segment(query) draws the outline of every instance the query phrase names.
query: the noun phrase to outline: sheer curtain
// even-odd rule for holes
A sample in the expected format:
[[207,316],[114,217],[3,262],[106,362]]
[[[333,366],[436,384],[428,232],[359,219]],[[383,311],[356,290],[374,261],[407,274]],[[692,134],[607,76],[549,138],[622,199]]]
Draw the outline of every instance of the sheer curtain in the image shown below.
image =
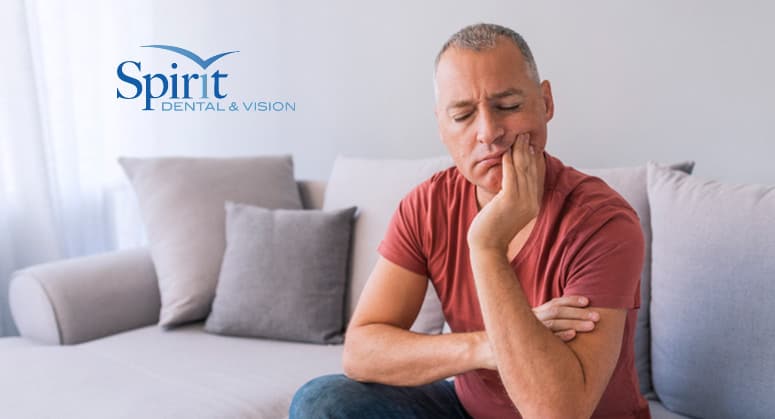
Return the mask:
[[4,4],[4,12],[0,17],[0,37],[3,43],[4,62],[0,69],[0,336],[17,334],[10,315],[7,296],[10,273],[30,265],[58,259],[95,253],[113,248],[110,218],[104,195],[107,167],[116,161],[107,157],[104,126],[106,103],[113,91],[107,90],[95,74],[109,76],[100,66],[106,40],[100,39],[98,25],[105,25],[103,2],[93,2],[89,5],[38,0],[12,0]]

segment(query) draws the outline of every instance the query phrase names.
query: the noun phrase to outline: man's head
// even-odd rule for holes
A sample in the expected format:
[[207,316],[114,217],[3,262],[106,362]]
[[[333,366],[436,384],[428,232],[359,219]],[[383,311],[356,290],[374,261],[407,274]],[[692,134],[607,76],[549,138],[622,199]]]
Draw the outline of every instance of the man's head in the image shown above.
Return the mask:
[[461,29],[446,42],[436,58],[434,73],[434,87],[436,95],[435,111],[441,137],[462,175],[489,195],[497,194],[501,185],[501,156],[514,142],[518,134],[528,133],[537,155],[541,156],[545,148],[547,133],[546,124],[552,118],[554,109],[549,81],[540,81],[536,64],[528,45],[520,35],[508,28],[491,24],[476,24]]

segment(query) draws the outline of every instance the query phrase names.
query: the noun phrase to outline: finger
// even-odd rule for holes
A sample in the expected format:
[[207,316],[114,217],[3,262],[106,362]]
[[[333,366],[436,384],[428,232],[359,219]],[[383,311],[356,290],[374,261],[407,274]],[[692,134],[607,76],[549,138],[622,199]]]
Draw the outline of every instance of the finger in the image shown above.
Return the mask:
[[574,330],[580,332],[588,332],[594,330],[595,326],[596,326],[594,322],[590,321],[568,320],[562,319],[549,320],[542,322],[545,326],[554,332],[557,332],[565,330]]
[[[524,173],[523,177],[525,181],[524,184],[531,196],[538,196],[538,159],[535,153],[534,146],[530,144],[530,134],[525,132],[524,137],[523,160],[525,165],[522,173]],[[520,183],[518,186],[522,186]]]
[[527,145],[529,141],[528,133],[520,133],[517,137],[512,147],[514,152],[513,153],[514,166],[517,172],[523,172],[528,166],[528,160]]
[[530,133],[524,133],[524,142],[523,153],[526,165],[526,169],[530,167],[533,159],[533,155],[530,151]]
[[573,330],[566,330],[564,331],[553,333],[557,336],[562,340],[566,342],[571,340],[576,337],[576,332]]
[[589,299],[585,297],[581,296],[571,295],[566,296],[557,297],[533,309],[536,314],[541,313],[553,307],[565,306],[572,307],[586,307],[589,303]]
[[530,163],[528,169],[531,175],[535,176],[537,179],[538,171],[538,166],[539,156],[538,156],[534,145],[528,144],[528,154],[530,159]]
[[520,166],[526,171],[535,165],[533,164],[536,159],[536,151],[535,146],[531,144],[531,136],[529,132],[525,132],[518,135],[514,145],[519,144],[520,146],[515,154],[514,158],[518,169]]
[[555,304],[564,306],[583,307],[587,306],[589,303],[589,299],[583,296],[573,295],[565,295],[567,296],[558,297],[551,300],[546,304]]
[[599,313],[588,309],[584,309],[558,306],[554,306],[546,309],[535,312],[537,318],[542,321],[557,319],[574,320],[582,320],[599,321]]
[[530,165],[531,160],[532,162],[532,155],[530,152],[530,133],[523,133],[523,145],[522,150],[523,158],[526,164],[525,165],[526,170]]
[[507,151],[503,153],[502,158],[502,165],[501,163],[502,171],[502,190],[514,190],[516,183],[516,174],[514,168],[513,158],[512,154],[513,146],[511,146]]
[[522,193],[527,193],[530,182],[526,177],[529,165],[529,159],[527,149],[529,138],[527,133],[523,133],[518,135],[516,140],[513,146],[514,150],[513,156],[516,175],[515,174],[517,189]]

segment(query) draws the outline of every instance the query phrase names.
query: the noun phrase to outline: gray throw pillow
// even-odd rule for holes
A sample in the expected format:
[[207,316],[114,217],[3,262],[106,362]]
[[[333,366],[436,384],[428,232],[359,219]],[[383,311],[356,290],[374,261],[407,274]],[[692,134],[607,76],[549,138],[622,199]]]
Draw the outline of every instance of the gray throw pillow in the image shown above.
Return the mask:
[[235,203],[226,202],[226,229],[227,243],[212,309],[205,325],[205,331],[220,334],[328,344],[342,343],[345,323],[345,292],[353,221],[357,207],[326,211],[320,210],[275,210]]
[[[651,375],[649,310],[651,290],[651,217],[648,203],[647,182],[647,165],[642,166],[598,169],[577,169],[583,172],[600,178],[623,197],[633,208],[638,213],[645,242],[645,251],[643,268],[641,274],[641,307],[638,312],[635,340],[635,363],[638,374],[641,393],[653,399],[653,392]],[[666,166],[672,169],[691,174],[694,167],[694,161],[683,161]]]
[[148,238],[152,258],[158,278],[161,300],[160,325],[166,327],[204,319],[209,313],[225,247],[224,218],[224,203],[228,200],[265,207],[301,209],[301,200],[293,173],[293,163],[290,155],[226,158],[120,158],[119,160],[134,188]]
[[670,410],[695,417],[710,418],[771,418],[775,409],[775,378],[775,305],[775,186],[733,184],[698,178],[648,163],[648,188],[652,225],[652,289],[651,312],[653,384],[660,401]]

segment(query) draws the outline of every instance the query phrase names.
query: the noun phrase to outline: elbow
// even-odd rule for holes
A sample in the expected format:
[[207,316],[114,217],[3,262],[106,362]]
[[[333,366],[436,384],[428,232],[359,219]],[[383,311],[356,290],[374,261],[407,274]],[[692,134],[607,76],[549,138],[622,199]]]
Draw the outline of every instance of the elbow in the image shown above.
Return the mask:
[[347,364],[344,364],[343,373],[346,377],[352,380],[362,382],[366,381],[359,375],[358,374],[358,370]]
[[540,409],[535,411],[531,414],[525,414],[524,417],[528,418],[528,417],[552,419],[590,419],[590,414],[584,413],[583,409],[575,408],[561,408],[551,407],[553,408]]
[[518,409],[524,418],[566,419],[590,419],[594,409],[589,409],[584,400],[567,399],[562,402],[549,402],[531,406],[524,406]]
[[363,369],[360,364],[355,342],[348,337],[346,337],[342,355],[342,366],[344,375],[353,380],[362,382],[366,380]]
[[353,358],[353,357],[348,355],[347,351],[345,350],[342,357],[342,362],[343,374],[352,380],[361,381],[357,364]]
[[555,409],[548,415],[545,417],[556,418],[590,419],[594,411],[594,405],[591,409],[584,400],[575,400],[575,402],[568,401],[570,402],[568,404],[560,409]]

